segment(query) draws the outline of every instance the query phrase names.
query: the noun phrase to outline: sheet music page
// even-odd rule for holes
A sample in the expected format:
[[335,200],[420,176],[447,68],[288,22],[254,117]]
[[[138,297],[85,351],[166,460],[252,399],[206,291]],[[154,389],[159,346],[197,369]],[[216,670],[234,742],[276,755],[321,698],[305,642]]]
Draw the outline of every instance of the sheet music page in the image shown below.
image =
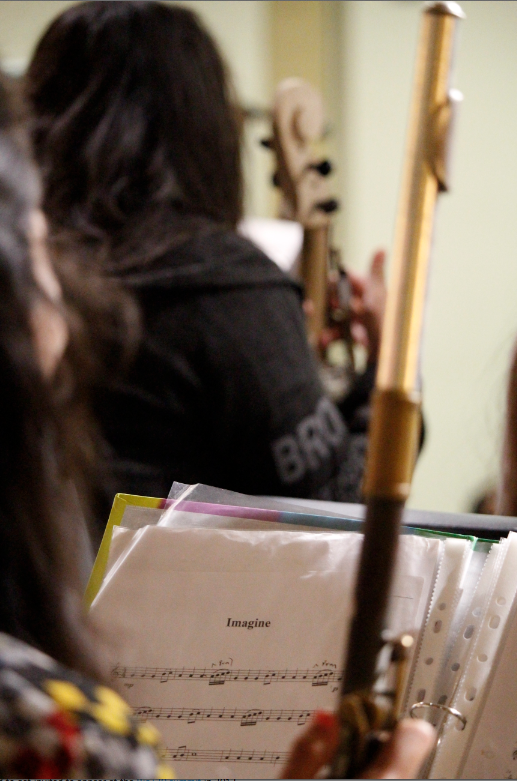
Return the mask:
[[[517,779],[517,615],[514,607],[500,657],[493,665],[493,676],[488,686],[488,691],[479,721],[471,740],[466,761],[460,776],[462,778],[494,778]],[[472,690],[464,696],[473,698]],[[482,655],[478,653],[478,661],[483,661]],[[491,621],[495,624],[493,615]]]
[[[470,611],[473,622],[465,628],[464,636],[468,641],[472,637],[464,670],[450,703],[465,719],[464,723],[452,716],[445,720],[439,746],[430,773],[430,778],[510,778],[517,777],[513,753],[517,748],[516,713],[517,677],[515,671],[515,662],[517,647],[517,628],[515,620],[515,600],[517,589],[517,534],[510,532],[507,538],[501,541],[496,551],[496,560],[489,586],[480,579],[480,600],[476,596]],[[487,597],[483,601],[483,591]]]
[[[92,607],[93,618],[119,643],[113,652],[112,681],[141,718],[158,727],[178,778],[277,778],[292,743],[317,708],[334,708],[342,672],[342,656],[350,615],[352,589],[362,537],[353,533],[334,534],[274,531],[195,530],[148,527],[138,530],[116,529],[110,571]],[[426,613],[441,543],[434,539],[407,535],[400,540],[399,572],[393,589],[392,628],[400,632],[421,624]]]
[[436,684],[441,662],[446,652],[451,624],[454,618],[461,592],[461,588],[472,554],[471,540],[448,538],[444,543],[444,549],[433,593],[429,615],[417,653],[416,664],[406,702],[406,710],[414,703],[426,700]]

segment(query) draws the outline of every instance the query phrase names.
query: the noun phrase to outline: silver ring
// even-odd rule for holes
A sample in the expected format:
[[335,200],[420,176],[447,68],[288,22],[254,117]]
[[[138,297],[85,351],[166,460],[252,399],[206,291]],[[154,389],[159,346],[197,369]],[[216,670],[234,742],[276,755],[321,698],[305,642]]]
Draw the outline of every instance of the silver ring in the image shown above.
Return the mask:
[[424,708],[441,710],[452,716],[460,721],[464,729],[467,723],[467,719],[456,709],[442,704],[429,702],[419,702],[412,705],[409,710],[410,718],[417,718],[413,712],[418,709]]

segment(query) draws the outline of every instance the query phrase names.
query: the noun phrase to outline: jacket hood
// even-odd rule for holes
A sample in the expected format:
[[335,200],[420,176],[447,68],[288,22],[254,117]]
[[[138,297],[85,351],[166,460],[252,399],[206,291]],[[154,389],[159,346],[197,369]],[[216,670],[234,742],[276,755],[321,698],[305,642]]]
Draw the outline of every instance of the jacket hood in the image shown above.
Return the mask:
[[277,285],[291,287],[301,293],[301,286],[289,277],[268,257],[255,245],[247,239],[234,232],[223,230],[216,230],[198,234],[167,253],[161,258],[139,269],[124,272],[120,275],[129,286],[140,289],[144,288],[203,289]]

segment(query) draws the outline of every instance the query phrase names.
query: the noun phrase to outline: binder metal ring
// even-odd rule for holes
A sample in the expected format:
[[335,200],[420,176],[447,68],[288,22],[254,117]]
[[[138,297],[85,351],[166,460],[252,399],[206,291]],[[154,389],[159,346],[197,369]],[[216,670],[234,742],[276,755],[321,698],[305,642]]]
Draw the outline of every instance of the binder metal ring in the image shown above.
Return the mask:
[[435,709],[443,711],[459,720],[462,725],[463,730],[467,724],[467,720],[459,710],[439,703],[427,702],[417,702],[410,707],[409,712],[411,718],[417,718],[413,713],[418,709]]

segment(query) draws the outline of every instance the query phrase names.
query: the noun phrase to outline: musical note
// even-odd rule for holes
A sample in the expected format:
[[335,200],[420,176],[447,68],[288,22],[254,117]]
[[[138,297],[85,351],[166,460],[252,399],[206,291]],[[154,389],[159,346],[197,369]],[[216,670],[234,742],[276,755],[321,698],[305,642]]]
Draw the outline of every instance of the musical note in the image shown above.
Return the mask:
[[170,708],[143,706],[136,706],[133,712],[135,717],[141,721],[153,719],[160,720],[183,720],[190,724],[203,720],[220,721],[236,721],[242,726],[254,726],[258,723],[276,722],[291,723],[301,726],[305,725],[312,715],[313,710],[294,709],[290,710],[284,709],[242,709],[190,708],[184,707]]
[[320,669],[273,670],[188,668],[122,667],[117,665],[112,671],[112,678],[130,679],[134,678],[145,679],[154,679],[162,683],[179,680],[206,680],[209,685],[223,685],[227,682],[261,682],[264,686],[276,682],[306,682],[314,686],[326,686],[330,683],[335,683],[342,680],[343,670]]
[[181,746],[176,749],[167,748],[163,754],[163,758],[168,761],[176,762],[183,761],[234,762],[264,763],[273,764],[282,763],[286,761],[288,756],[288,752],[282,752],[251,750],[247,751],[243,749],[239,750],[231,749],[226,750],[210,749],[190,749],[186,746]]
[[330,679],[331,680],[335,680],[335,671],[328,669],[324,669],[314,673],[312,683],[313,686],[327,686]]

